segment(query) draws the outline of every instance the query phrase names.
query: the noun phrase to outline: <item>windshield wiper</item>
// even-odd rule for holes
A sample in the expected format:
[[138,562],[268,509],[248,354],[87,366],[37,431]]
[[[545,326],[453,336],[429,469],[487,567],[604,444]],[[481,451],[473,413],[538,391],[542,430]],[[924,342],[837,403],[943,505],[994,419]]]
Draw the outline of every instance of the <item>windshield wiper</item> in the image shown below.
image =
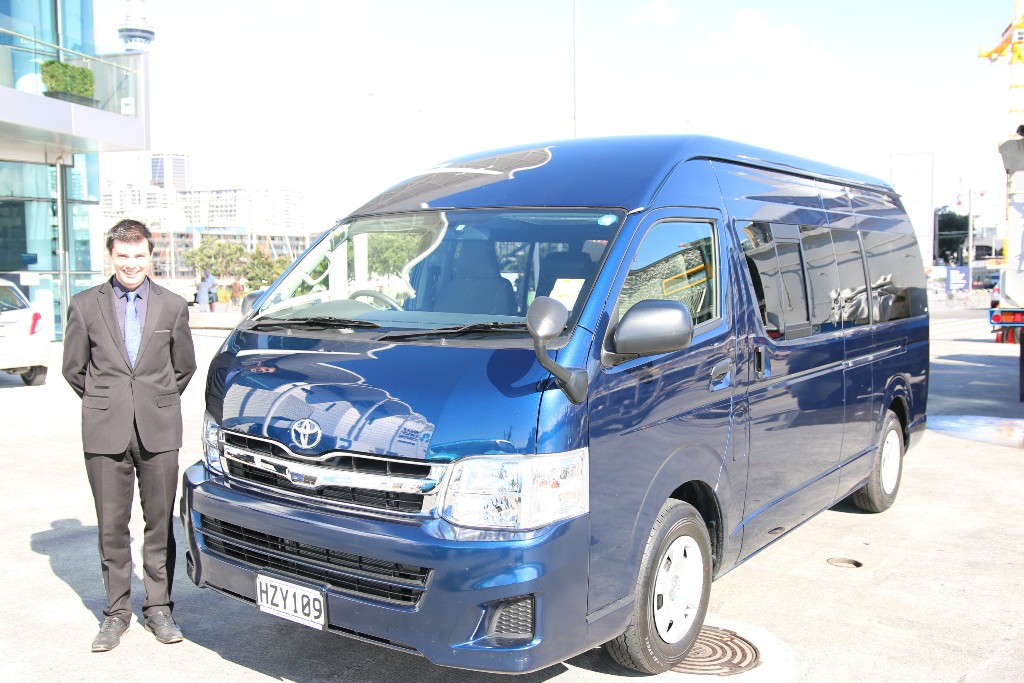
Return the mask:
[[330,316],[314,316],[310,317],[284,318],[274,318],[264,317],[254,322],[248,329],[261,329],[285,327],[305,327],[326,329],[327,328],[359,328],[368,329],[381,327],[378,323],[356,319],[341,318]]
[[461,326],[440,328],[418,331],[402,332],[386,334],[378,338],[378,341],[400,340],[413,338],[432,337],[439,336],[443,337],[477,333],[484,333],[508,331],[525,331],[527,328],[525,323],[513,322],[489,322],[470,324]]

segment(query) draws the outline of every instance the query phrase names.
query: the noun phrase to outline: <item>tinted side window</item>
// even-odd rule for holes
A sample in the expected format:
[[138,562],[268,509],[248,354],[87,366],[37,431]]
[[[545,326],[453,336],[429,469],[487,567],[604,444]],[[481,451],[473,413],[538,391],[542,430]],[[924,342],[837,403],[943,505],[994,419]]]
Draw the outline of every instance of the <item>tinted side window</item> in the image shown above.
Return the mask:
[[19,309],[28,308],[28,306],[20,292],[13,287],[5,285],[0,285],[0,312]]
[[755,223],[737,224],[740,231],[740,238],[759,311],[768,336],[774,340],[782,337],[781,294],[781,279],[771,229],[767,223]]
[[766,223],[755,222],[747,224],[740,224],[741,240],[753,286],[767,334],[771,339],[793,339],[809,335],[811,330],[809,321],[802,255],[799,243],[791,240],[780,241],[775,239],[772,226]]
[[839,293],[841,288],[832,241],[831,231],[826,228],[801,227],[801,240],[807,273],[808,295],[812,333],[822,333],[837,329],[840,318]]
[[868,324],[870,320],[870,311],[867,299],[867,285],[860,242],[856,231],[833,230],[832,235],[841,288],[839,292],[838,303],[840,314],[840,324],[845,328]]
[[777,241],[776,246],[783,286],[784,339],[794,339],[811,334],[801,252],[799,242]]
[[688,306],[695,325],[720,316],[717,292],[717,248],[712,224],[696,222],[667,221],[654,226],[645,237],[632,263],[618,299],[619,315],[624,315],[632,305],[643,300],[676,300]]
[[862,236],[871,280],[871,299],[876,322],[882,322],[921,315],[926,312],[925,284],[919,251],[915,240],[911,235],[873,232],[863,232]]

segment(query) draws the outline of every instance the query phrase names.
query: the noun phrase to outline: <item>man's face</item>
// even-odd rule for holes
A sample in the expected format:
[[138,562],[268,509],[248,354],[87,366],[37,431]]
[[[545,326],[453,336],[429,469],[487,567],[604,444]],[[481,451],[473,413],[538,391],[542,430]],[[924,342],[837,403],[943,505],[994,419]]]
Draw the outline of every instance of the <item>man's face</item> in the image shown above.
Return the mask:
[[125,289],[134,290],[144,281],[151,261],[147,240],[143,239],[136,243],[130,243],[114,240],[110,254],[113,262],[115,277]]

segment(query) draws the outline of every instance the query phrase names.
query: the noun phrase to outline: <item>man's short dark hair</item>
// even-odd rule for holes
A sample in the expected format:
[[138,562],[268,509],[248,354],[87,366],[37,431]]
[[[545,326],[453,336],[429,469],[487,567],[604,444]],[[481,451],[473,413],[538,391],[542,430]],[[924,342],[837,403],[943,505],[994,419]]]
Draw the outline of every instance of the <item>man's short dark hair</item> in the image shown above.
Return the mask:
[[120,241],[129,244],[135,244],[146,239],[149,253],[152,254],[154,249],[151,232],[146,225],[139,221],[131,219],[123,219],[116,224],[107,232],[106,239],[106,246],[108,253],[112,253],[114,241]]

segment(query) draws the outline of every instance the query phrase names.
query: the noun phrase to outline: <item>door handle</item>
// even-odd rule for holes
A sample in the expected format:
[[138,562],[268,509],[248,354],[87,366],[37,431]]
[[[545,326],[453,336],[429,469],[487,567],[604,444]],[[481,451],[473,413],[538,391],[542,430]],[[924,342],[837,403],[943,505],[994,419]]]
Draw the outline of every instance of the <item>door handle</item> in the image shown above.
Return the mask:
[[731,384],[731,377],[734,366],[732,359],[727,358],[716,362],[711,371],[709,390],[716,391],[728,388]]
[[768,354],[767,347],[763,345],[760,345],[755,348],[754,356],[756,377],[759,379],[765,379],[771,377],[770,355]]

